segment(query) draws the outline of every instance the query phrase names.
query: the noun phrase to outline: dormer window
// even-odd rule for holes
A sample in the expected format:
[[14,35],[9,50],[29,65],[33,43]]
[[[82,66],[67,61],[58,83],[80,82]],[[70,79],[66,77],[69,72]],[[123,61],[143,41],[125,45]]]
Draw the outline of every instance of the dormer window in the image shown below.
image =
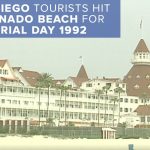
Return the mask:
[[136,78],[140,78],[140,75],[137,75]]
[[146,75],[146,79],[149,79],[150,77],[149,75]]
[[139,85],[135,85],[134,87],[135,89],[139,89]]
[[148,85],[148,89],[150,89],[150,85]]

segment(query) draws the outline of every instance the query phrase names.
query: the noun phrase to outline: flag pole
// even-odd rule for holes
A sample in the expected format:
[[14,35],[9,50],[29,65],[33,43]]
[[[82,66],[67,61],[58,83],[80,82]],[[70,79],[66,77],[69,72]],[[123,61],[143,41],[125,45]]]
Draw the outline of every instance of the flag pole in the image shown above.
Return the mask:
[[81,65],[83,65],[83,57],[81,56],[79,57],[81,61]]
[[140,26],[141,39],[143,39],[143,17],[141,17]]

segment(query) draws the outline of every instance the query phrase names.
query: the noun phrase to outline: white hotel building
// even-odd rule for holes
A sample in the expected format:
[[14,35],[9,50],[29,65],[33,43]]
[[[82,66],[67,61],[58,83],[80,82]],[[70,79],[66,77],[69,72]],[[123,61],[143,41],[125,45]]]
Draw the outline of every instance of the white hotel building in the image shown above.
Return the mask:
[[[68,86],[73,90],[67,90],[66,95],[62,95],[62,99],[60,90],[56,88],[50,89],[49,113],[49,117],[53,119],[56,125],[58,125],[58,121],[63,125],[65,121],[65,109],[66,111],[66,121],[74,123],[74,125],[79,126],[90,126],[93,122],[97,127],[98,123],[98,116],[99,118],[100,127],[104,125],[104,115],[106,118],[106,126],[112,126],[113,122],[113,108],[114,110],[114,114],[115,126],[118,122],[119,108],[118,103],[114,104],[112,100],[116,96],[118,99],[118,94],[114,92],[114,89],[119,86],[124,90],[124,93],[121,93],[120,104],[120,122],[126,122],[128,126],[133,126],[140,123],[140,118],[134,112],[137,107],[142,104],[143,101],[138,98],[139,96],[134,95],[128,96],[128,92],[126,92],[126,88],[129,92],[130,89],[127,86],[126,82],[116,78],[105,78],[101,79],[97,78],[95,79],[89,80],[88,76],[83,65],[82,65],[76,77],[69,77],[65,80],[55,80],[55,85],[61,85]],[[41,75],[37,72],[32,71],[24,70],[20,67],[13,67],[9,64],[8,60],[0,60],[0,123],[4,125],[5,121],[12,120],[29,120],[31,124],[38,124],[40,114],[40,120],[43,125],[46,121],[48,99],[47,101],[48,93],[47,89],[42,89],[40,95],[40,113],[39,111],[39,90],[35,87],[37,80]],[[95,90],[101,89],[107,84],[111,85],[107,95],[105,93],[101,95],[99,100]],[[99,117],[98,114],[98,102],[99,104]],[[65,97],[66,99],[66,108],[65,105]]]

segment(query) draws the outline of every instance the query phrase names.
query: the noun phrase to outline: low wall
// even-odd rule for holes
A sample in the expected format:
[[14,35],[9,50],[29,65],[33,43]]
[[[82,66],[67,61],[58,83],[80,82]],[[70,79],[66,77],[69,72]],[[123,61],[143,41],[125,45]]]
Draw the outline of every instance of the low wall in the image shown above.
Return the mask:
[[42,126],[39,130],[39,127],[31,127],[30,130],[30,134],[36,134],[49,135],[53,137],[71,138],[82,138],[97,139],[101,139],[102,137],[102,128],[94,127],[45,127],[47,126],[43,127]]
[[149,138],[150,136],[150,128],[116,128],[116,138],[127,138],[125,139],[132,138]]

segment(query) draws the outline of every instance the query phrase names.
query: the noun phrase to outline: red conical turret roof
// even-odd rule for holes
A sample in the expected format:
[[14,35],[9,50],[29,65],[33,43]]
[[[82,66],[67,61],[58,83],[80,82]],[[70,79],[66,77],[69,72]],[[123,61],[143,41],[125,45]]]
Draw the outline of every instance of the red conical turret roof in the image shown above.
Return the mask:
[[141,52],[149,52],[149,51],[144,40],[142,39],[141,39],[138,44],[134,52],[134,53]]
[[85,67],[82,65],[77,75],[77,78],[81,78],[87,80],[88,80],[88,76],[86,72]]

